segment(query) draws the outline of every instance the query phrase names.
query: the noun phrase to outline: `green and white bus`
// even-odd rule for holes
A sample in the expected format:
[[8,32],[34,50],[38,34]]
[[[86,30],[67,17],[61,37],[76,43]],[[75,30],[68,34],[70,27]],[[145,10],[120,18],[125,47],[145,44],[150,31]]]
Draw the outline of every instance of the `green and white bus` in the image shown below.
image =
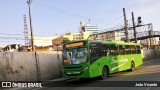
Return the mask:
[[121,41],[105,40],[107,41],[86,40],[82,40],[80,41],[76,41],[67,43],[63,45],[63,60],[62,69],[63,77],[66,78],[91,78],[100,76],[102,79],[106,79],[107,78],[109,74],[111,74],[122,71],[127,70],[133,71],[135,68],[135,67],[139,66],[143,63],[142,58],[141,49],[141,45],[136,43],[129,43]]

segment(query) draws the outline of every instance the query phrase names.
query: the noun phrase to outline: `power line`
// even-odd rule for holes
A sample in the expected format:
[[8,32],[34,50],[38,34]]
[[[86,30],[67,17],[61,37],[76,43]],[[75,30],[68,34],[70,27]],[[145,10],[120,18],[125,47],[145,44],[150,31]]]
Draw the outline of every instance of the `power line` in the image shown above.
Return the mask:
[[119,27],[119,28],[123,28],[119,26],[121,25],[120,24],[124,21],[122,19],[116,26],[109,28],[105,29],[101,29],[103,32],[104,30],[109,31],[114,30]]
[[121,21],[112,29],[115,30],[115,28],[119,26],[123,21],[124,20]]
[[23,42],[21,41],[0,41],[1,42]]
[[[0,39],[6,40],[4,39],[11,40],[15,40],[13,39],[18,40],[25,40],[25,38],[17,37],[0,37]],[[50,39],[44,38],[35,38],[35,40],[36,42],[41,40],[42,41],[46,42],[47,41],[52,41],[52,39],[48,40]],[[54,39],[54,38],[53,37],[53,39]],[[29,40],[30,40],[30,39],[29,38]]]
[[[1,41],[0,39],[0,43],[3,42],[23,42],[25,40],[21,41],[20,40],[18,41]],[[51,43],[49,41],[45,42],[38,41],[40,42],[37,41],[36,43]]]
[[18,35],[25,36],[22,34],[12,34],[4,33],[0,33],[0,34],[7,35]]
[[[92,18],[87,16],[81,15],[77,13],[73,12],[75,13],[68,12],[66,11],[52,6],[52,7],[38,3],[35,1],[34,0],[34,4],[42,7],[49,8],[44,10],[50,10],[56,12],[64,14],[62,15],[67,15],[72,17],[82,19],[83,18],[88,19],[89,18],[94,19]],[[22,2],[20,2],[17,0],[16,1],[17,3],[21,3],[22,5]],[[12,1],[13,0],[11,0],[11,1]]]
[[16,37],[0,37],[0,39],[23,39],[24,41],[24,38]]
[[52,7],[45,5],[40,4],[36,2],[33,2],[36,4],[43,7],[50,8],[46,10],[49,10],[60,13],[70,16],[81,19],[83,17],[84,19],[84,16],[87,20],[89,17],[80,15],[76,13],[74,13],[74,14],[61,9],[55,8],[57,7]]
[[111,22],[106,25],[106,27],[112,24],[124,16],[121,16],[117,18]]

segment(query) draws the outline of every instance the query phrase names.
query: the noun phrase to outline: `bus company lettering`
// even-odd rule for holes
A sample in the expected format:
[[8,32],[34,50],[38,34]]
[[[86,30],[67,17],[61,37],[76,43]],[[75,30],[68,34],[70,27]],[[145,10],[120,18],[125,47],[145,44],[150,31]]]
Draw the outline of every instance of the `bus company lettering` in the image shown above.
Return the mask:
[[122,64],[115,66],[112,67],[114,68],[110,69],[112,70],[110,71],[115,70],[125,65],[128,61],[128,59],[124,58],[125,59],[117,60],[112,59],[111,64],[114,64],[112,65],[120,63]]
[[120,60],[115,60],[113,57],[111,63],[112,64],[122,62],[128,62],[128,59],[127,58],[123,58]]
[[79,46],[83,46],[84,45],[83,42],[78,42],[76,43],[66,44],[66,48],[75,47]]

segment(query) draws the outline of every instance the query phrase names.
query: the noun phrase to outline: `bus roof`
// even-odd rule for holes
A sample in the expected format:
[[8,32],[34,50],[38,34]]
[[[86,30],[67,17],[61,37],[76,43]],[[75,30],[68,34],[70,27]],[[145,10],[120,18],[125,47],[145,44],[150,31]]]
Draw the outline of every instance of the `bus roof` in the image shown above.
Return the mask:
[[99,40],[80,40],[76,41],[72,41],[64,44],[66,44],[78,42],[84,41],[95,42],[105,44],[112,44],[125,45],[139,45],[141,44],[130,42],[119,41],[113,40],[103,40],[105,41]]
[[141,44],[130,42],[119,41],[113,40],[107,40],[103,41],[99,40],[94,40],[90,42],[96,42],[104,44],[112,44],[125,45],[139,45]]
[[139,45],[141,44],[130,42],[119,41],[111,40],[105,40],[107,41],[102,41],[102,44],[112,44],[125,45]]

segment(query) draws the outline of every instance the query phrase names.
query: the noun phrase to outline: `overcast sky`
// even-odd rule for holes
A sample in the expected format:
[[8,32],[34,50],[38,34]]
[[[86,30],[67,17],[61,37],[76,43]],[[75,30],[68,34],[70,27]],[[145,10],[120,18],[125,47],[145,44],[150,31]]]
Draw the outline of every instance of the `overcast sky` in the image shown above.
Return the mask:
[[[127,8],[126,9],[127,20],[131,20],[131,12],[134,12],[135,18],[139,17],[137,16],[142,16],[143,23],[147,24],[148,23],[153,23],[153,26],[155,31],[160,30],[160,11],[159,13],[160,7],[160,0],[32,0],[31,7],[33,26],[34,35],[39,36],[49,36],[53,35],[58,34],[58,35],[63,34],[66,32],[78,32],[79,25],[80,21],[83,21],[88,22],[89,18],[92,25],[97,25],[100,30],[103,29],[116,26],[119,23],[123,25],[123,8]],[[1,10],[0,17],[0,37],[2,37],[7,36],[1,33],[12,34],[23,34],[24,26],[23,21],[24,23],[23,16],[25,13],[27,17],[28,31],[29,29],[29,23],[28,6],[26,2],[26,0],[1,0],[0,7],[0,12]],[[13,40],[9,40],[11,39],[6,40],[1,38],[0,41],[0,46],[3,45],[21,42],[17,40],[19,39]],[[14,35],[10,35],[11,38]],[[23,40],[21,43],[24,44]]]

